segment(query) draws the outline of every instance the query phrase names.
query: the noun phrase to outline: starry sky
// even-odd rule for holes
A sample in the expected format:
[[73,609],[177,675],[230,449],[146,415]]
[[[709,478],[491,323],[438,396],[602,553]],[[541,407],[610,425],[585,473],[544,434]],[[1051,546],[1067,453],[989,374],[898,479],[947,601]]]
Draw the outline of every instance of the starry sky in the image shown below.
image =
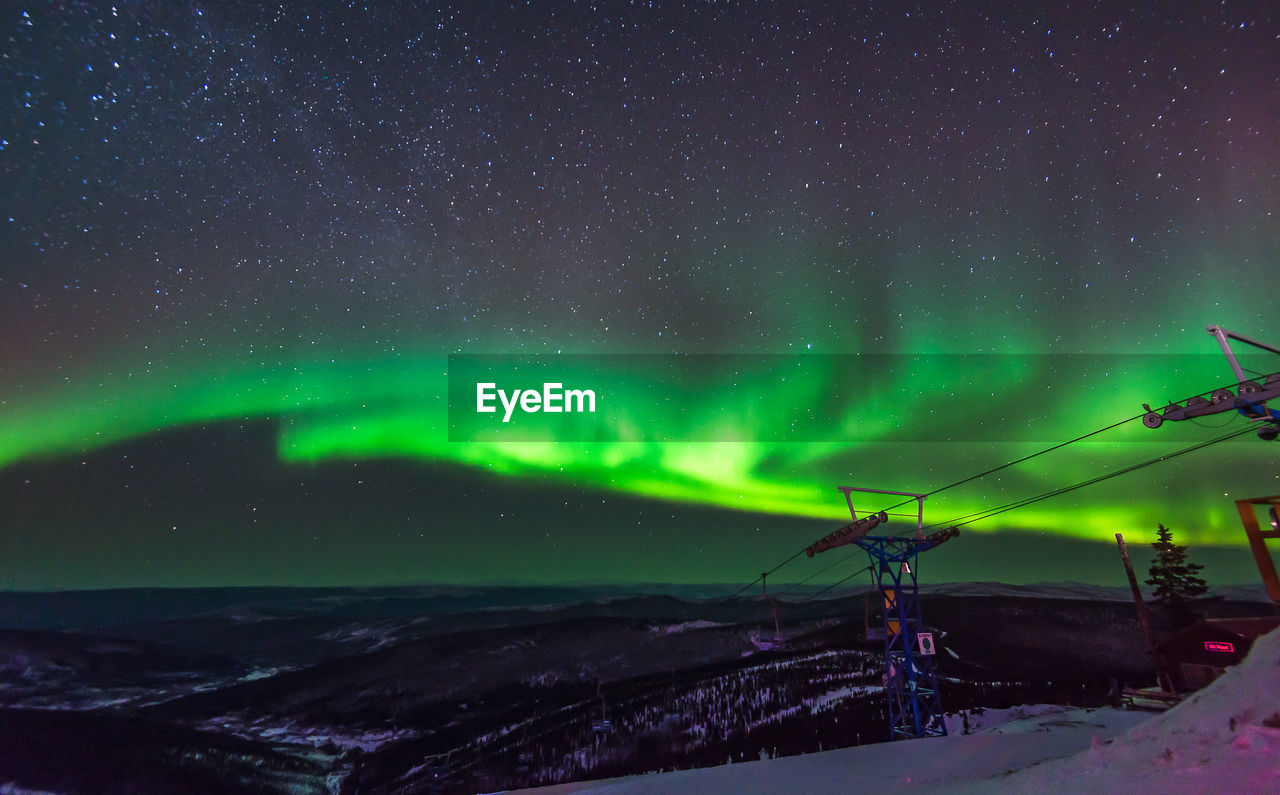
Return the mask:
[[[425,582],[747,582],[849,518],[838,485],[924,493],[1161,405],[1234,382],[1207,324],[1280,345],[1270,292],[1280,260],[1280,22],[1272,2],[1184,3],[855,3],[342,3],[27,2],[0,12],[0,588]],[[1149,543],[1161,521],[1239,582],[1255,578],[1232,500],[1280,493],[1280,445],[1244,436],[970,525],[937,574],[954,579],[1117,581],[1113,533]],[[450,358],[502,354],[563,363],[619,403],[665,401],[660,434],[638,432],[614,411],[589,432],[463,440],[450,432]],[[926,523],[939,524],[1121,469],[1248,426],[1222,415],[1148,430],[1135,422],[927,499]],[[799,560],[778,577],[815,577],[819,564]],[[1258,373],[1280,371],[1280,356],[1250,358]]]

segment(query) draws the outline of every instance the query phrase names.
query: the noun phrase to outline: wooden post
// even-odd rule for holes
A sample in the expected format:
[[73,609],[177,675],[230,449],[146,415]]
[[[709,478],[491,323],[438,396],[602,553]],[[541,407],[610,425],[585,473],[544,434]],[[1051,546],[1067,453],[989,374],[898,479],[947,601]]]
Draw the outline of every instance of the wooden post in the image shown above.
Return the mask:
[[1236,504],[1244,525],[1247,537],[1268,595],[1275,602],[1280,602],[1280,578],[1278,578],[1276,568],[1266,544],[1266,540],[1280,538],[1280,529],[1266,531],[1262,531],[1253,505],[1269,505],[1273,511],[1276,505],[1280,504],[1280,496],[1262,498],[1237,500]]
[[1138,617],[1146,642],[1148,652],[1156,666],[1158,681],[1162,690],[1173,692],[1172,684],[1163,666],[1163,662],[1157,653],[1155,640],[1146,606],[1141,593],[1124,540],[1120,532],[1115,535],[1134,598],[1135,606]]

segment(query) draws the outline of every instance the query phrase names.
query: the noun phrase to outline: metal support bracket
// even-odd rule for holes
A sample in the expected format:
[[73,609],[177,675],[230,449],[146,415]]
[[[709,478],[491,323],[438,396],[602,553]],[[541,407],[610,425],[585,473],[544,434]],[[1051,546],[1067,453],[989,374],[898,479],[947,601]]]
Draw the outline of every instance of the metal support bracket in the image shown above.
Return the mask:
[[927,495],[905,492],[841,486],[839,490],[844,494],[853,520],[857,521],[856,511],[853,506],[851,494],[854,492],[884,494],[888,495],[912,497],[916,500],[918,508],[917,515],[917,538],[923,538],[923,501]]

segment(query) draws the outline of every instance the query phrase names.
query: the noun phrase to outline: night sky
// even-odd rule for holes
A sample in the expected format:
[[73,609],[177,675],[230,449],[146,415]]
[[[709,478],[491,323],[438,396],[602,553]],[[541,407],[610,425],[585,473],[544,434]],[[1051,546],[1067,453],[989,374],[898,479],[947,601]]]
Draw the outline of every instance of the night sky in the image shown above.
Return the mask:
[[[746,582],[848,519],[838,485],[927,493],[988,468],[1234,380],[1206,324],[1280,345],[1274,293],[1280,258],[1280,20],[1274,3],[986,3],[827,4],[805,3],[285,3],[6,3],[0,26],[0,588],[530,581]],[[940,578],[1118,581],[1114,534],[1149,543],[1159,521],[1203,551],[1208,579],[1254,580],[1233,500],[1280,493],[1280,446],[1249,435],[973,524],[937,557]],[[591,355],[586,379],[619,396],[670,398],[661,439],[636,433],[615,414],[602,415],[603,436],[451,442],[446,408],[450,354]],[[928,499],[925,522],[937,524],[1094,477],[1248,426],[1243,417],[1224,415],[1148,430],[1136,422]],[[725,357],[813,357],[794,377],[714,378]],[[668,380],[656,354],[678,354],[701,387]],[[797,581],[830,564],[826,557],[792,563],[777,577]],[[1261,373],[1280,369],[1275,355],[1249,361]]]

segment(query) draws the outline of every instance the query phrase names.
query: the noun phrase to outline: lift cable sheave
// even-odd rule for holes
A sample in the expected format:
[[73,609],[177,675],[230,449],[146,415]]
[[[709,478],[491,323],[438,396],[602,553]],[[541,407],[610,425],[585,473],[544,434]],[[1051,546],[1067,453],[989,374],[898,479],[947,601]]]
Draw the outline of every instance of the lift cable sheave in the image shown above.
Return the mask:
[[1271,353],[1280,354],[1279,348],[1211,324],[1206,329],[1218,342],[1237,381],[1234,388],[1224,387],[1189,398],[1184,403],[1172,402],[1159,411],[1153,410],[1149,404],[1144,404],[1143,425],[1152,429],[1160,427],[1165,421],[1179,421],[1234,410],[1252,422],[1260,423],[1256,435],[1265,440],[1275,440],[1280,434],[1280,409],[1268,408],[1267,401],[1280,399],[1280,371],[1253,379],[1247,376],[1230,344],[1234,340]]

